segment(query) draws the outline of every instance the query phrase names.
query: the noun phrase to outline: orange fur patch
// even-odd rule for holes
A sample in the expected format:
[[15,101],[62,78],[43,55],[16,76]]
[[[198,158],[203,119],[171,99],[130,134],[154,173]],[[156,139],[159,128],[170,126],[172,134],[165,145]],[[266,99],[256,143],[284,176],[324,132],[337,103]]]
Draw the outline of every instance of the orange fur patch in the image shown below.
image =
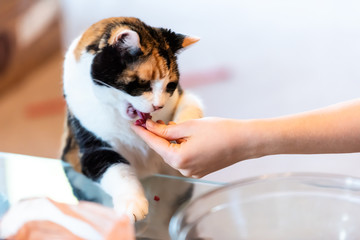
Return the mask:
[[[91,45],[95,42],[99,41],[99,49],[103,48],[106,44],[105,43],[105,39],[103,39],[107,27],[111,24],[117,24],[123,21],[131,22],[135,24],[139,22],[138,18],[116,17],[104,19],[94,24],[87,29],[83,34],[79,42],[74,50],[74,54],[77,61],[81,59],[80,58],[87,46]],[[120,26],[115,28],[111,30],[111,36],[108,41],[109,44],[113,44],[117,35],[119,31],[124,30],[129,28],[119,25]]]

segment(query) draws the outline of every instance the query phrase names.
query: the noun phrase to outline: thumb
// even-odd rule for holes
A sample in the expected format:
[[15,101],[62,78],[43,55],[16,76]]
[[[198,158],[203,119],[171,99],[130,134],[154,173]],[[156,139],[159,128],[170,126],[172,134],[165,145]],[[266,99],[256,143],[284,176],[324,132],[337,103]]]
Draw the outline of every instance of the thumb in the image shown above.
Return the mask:
[[146,126],[147,130],[159,136],[168,140],[169,141],[180,139],[186,137],[186,136],[185,132],[186,128],[184,128],[183,124],[168,125],[162,124],[157,123],[149,119],[149,120],[146,121]]
[[169,159],[172,159],[173,154],[177,154],[175,153],[180,149],[179,144],[175,144],[168,141],[168,140],[161,137],[151,132],[140,126],[132,125],[132,128],[136,134],[137,134],[155,151],[166,161]]

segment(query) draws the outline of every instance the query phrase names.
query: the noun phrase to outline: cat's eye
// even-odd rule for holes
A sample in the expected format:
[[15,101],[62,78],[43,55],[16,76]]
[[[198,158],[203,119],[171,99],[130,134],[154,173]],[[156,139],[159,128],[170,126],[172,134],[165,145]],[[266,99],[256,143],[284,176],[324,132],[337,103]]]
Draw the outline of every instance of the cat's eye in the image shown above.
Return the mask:
[[123,90],[129,94],[133,96],[139,96],[143,94],[144,92],[148,92],[152,90],[150,81],[144,80],[139,79],[141,78],[135,77],[133,81],[131,81],[123,86]]
[[169,92],[173,92],[177,87],[178,83],[176,82],[169,82],[166,87],[166,91]]
[[148,81],[149,83],[149,81],[142,79],[140,79],[138,80],[140,84],[147,84]]

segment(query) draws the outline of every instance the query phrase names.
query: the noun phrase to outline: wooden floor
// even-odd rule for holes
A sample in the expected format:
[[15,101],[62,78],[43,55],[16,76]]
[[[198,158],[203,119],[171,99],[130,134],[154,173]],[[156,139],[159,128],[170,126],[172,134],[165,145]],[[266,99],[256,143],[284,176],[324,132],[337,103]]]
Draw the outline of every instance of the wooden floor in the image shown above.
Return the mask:
[[61,80],[63,55],[59,53],[55,55],[36,69],[35,69],[23,79],[19,79],[19,83],[14,84],[7,93],[0,97],[0,152],[8,152],[55,158],[60,157],[60,149],[64,118],[65,106],[62,97],[62,84]]

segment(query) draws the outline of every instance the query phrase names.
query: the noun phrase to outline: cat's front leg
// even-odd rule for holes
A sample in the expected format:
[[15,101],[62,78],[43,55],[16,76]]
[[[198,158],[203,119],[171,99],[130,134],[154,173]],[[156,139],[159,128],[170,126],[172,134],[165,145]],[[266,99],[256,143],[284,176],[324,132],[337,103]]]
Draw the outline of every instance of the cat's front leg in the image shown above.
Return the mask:
[[148,213],[148,201],[145,196],[143,188],[134,171],[127,161],[114,151],[105,149],[100,149],[83,155],[82,159],[83,171],[86,175],[99,182],[101,186],[112,198],[115,211],[120,214],[126,214],[135,221],[145,218]]
[[108,168],[101,179],[100,183],[103,189],[112,196],[114,208],[119,214],[125,213],[136,221],[143,219],[148,213],[148,201],[145,196],[143,188],[136,175],[130,165],[122,163],[111,166]]
[[174,115],[173,120],[177,123],[179,123],[187,120],[200,118],[203,117],[203,108],[200,99],[191,93],[185,92],[179,96],[179,98]]

